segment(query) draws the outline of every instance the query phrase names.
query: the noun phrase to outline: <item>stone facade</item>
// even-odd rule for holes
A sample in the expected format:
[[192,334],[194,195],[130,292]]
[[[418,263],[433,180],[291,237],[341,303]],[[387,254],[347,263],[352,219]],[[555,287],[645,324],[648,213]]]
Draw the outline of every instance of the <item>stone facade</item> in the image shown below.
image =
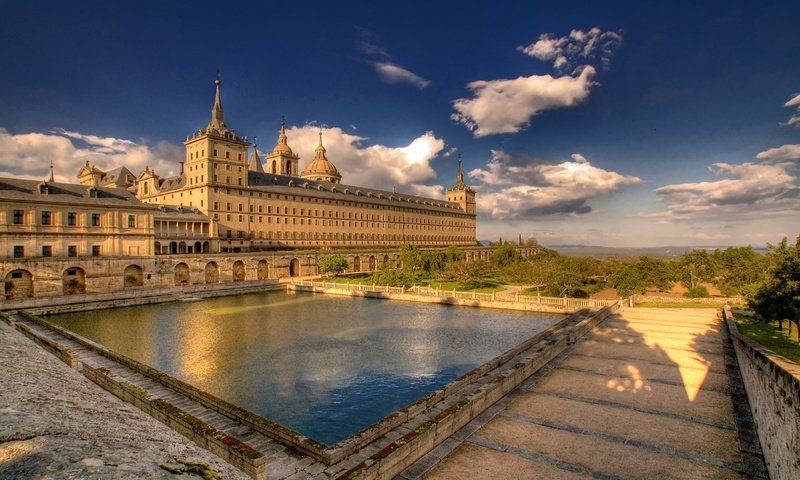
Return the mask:
[[341,184],[342,176],[327,156],[321,136],[314,159],[299,173],[299,157],[291,150],[283,124],[275,149],[266,158],[265,169],[255,149],[248,157],[250,143],[226,125],[220,97],[220,84],[218,80],[210,124],[186,138],[186,165],[177,176],[163,179],[148,168],[136,178],[136,196],[145,203],[191,207],[208,216],[219,233],[221,250],[233,252],[283,248],[393,246],[409,243],[422,246],[476,245],[476,193],[463,182],[460,164],[458,182],[448,191],[446,200],[428,198]]

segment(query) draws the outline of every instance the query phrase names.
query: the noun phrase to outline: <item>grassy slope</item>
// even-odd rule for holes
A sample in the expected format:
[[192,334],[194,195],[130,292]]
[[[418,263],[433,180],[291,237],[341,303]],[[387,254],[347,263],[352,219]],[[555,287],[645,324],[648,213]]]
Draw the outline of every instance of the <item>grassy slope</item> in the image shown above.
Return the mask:
[[766,323],[754,318],[740,314],[735,317],[738,330],[748,337],[773,351],[778,354],[796,363],[800,364],[800,345],[796,340],[797,330],[793,325],[792,336],[793,337],[789,338],[788,331],[788,322],[783,322],[783,330],[778,330],[778,326],[777,322]]

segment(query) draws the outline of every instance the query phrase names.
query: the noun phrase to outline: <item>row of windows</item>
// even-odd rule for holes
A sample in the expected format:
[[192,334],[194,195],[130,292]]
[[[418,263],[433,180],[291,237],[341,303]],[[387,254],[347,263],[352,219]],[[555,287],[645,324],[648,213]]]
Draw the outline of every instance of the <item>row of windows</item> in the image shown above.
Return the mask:
[[242,238],[276,240],[300,240],[333,241],[339,240],[350,241],[380,241],[384,242],[389,241],[399,242],[404,241],[432,241],[437,242],[468,241],[472,238],[468,235],[456,236],[407,235],[395,234],[374,234],[340,233],[300,232],[258,232],[254,231],[248,232],[228,230],[224,232],[226,238]]
[[[196,153],[189,153],[189,159],[192,160],[195,158],[203,158],[205,155],[205,150],[201,150],[200,152]],[[227,159],[231,159],[231,151],[225,151],[223,156]],[[237,157],[239,161],[243,161],[243,154],[238,152]],[[214,148],[213,153],[213,157],[218,157],[218,150]]]
[[[444,226],[466,226],[464,222],[438,220],[427,218],[402,218],[399,216],[383,216],[372,214],[332,211],[327,211],[327,218],[340,218],[340,212],[342,219],[347,219],[379,221],[387,221],[393,223],[407,221],[429,225]],[[320,210],[314,209],[315,210],[300,208],[299,211],[300,216],[320,217]],[[226,211],[232,211],[232,203],[226,202]],[[240,202],[237,206],[239,212],[244,212],[244,206]],[[267,206],[266,211],[267,214],[273,214],[272,206]],[[289,215],[289,207],[283,207],[283,215]],[[291,208],[291,215],[297,216],[297,208]],[[213,202],[214,210],[219,210],[219,202]],[[249,205],[249,213],[255,213],[254,205]],[[275,213],[281,215],[281,207],[275,207]],[[258,205],[258,213],[263,213],[263,205]],[[322,210],[322,216],[324,219],[326,211]],[[230,221],[230,213],[226,216]],[[277,219],[276,223],[280,223],[280,219]],[[253,221],[252,215],[249,221]],[[300,224],[303,224],[302,217]],[[284,223],[289,223],[287,219]],[[292,223],[296,223],[293,218]],[[260,219],[258,223],[263,223]],[[218,219],[217,215],[214,219]]]
[[[431,211],[429,210],[393,207],[382,205],[378,205],[371,203],[366,203],[321,199],[314,197],[275,194],[275,200],[287,200],[314,203],[328,204],[340,206],[386,210],[401,212],[423,213],[427,215],[446,216],[456,215],[460,211],[449,212]],[[231,195],[231,188],[223,188],[225,194]],[[214,193],[219,193],[221,188],[214,186]],[[237,190],[239,196],[243,196],[245,190]],[[257,192],[259,198],[264,198],[264,192]],[[256,192],[249,190],[249,196],[254,197]],[[273,195],[272,193],[266,193],[266,198],[271,199]],[[390,196],[390,200],[395,199]]]
[[[13,245],[13,258],[25,258],[25,246],[21,245]],[[53,249],[52,245],[43,245],[41,248],[41,257],[49,257],[53,256]],[[78,249],[77,245],[67,245],[67,257],[78,257]],[[91,256],[101,256],[101,245],[91,245]]]
[[[55,219],[56,215],[51,211],[43,210],[41,213],[40,219],[41,225],[56,225]],[[12,220],[14,225],[21,225],[25,224],[25,210],[13,209]],[[67,212],[65,217],[66,221],[66,226],[78,226],[78,212]],[[102,214],[98,213],[90,213],[90,226],[95,227],[102,226]],[[128,228],[136,228],[136,215],[127,215]]]

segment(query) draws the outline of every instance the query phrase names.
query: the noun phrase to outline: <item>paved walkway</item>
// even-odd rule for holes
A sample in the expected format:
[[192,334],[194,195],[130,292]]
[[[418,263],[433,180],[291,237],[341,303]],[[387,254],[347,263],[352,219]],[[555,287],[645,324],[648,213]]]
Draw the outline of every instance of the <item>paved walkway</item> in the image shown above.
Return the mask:
[[[108,393],[0,320],[0,475],[0,479],[146,479],[199,478],[188,472],[204,473],[210,478],[245,479],[249,477],[209,452],[199,447],[148,415]],[[183,477],[170,473],[167,468],[175,472],[186,472]]]
[[732,350],[713,309],[628,309],[613,317],[543,371],[535,375],[398,477],[402,479],[426,478],[432,480],[502,478],[506,479],[617,478],[767,478],[749,419],[749,412]]

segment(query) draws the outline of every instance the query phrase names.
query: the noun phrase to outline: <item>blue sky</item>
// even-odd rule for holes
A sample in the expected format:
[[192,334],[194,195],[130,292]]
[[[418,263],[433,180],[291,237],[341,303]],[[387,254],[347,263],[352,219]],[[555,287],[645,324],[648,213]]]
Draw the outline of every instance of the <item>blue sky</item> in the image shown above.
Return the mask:
[[318,129],[323,129],[328,156],[343,174],[343,182],[436,196],[454,182],[458,153],[462,156],[467,181],[479,192],[479,239],[536,237],[545,244],[575,243],[623,246],[764,244],[800,234],[800,188],[797,177],[800,158],[800,3],[796,2],[410,2],[278,2],[266,5],[235,2],[30,2],[7,2],[0,20],[0,43],[5,63],[0,84],[0,174],[44,178],[52,159],[58,178],[74,182],[78,167],[87,160],[105,169],[124,163],[136,173],[148,165],[164,175],[177,170],[184,138],[209,122],[216,68],[222,71],[224,109],[228,126],[258,141],[261,153],[274,147],[282,115],[286,118],[290,145],[301,155],[301,167],[312,158]]

